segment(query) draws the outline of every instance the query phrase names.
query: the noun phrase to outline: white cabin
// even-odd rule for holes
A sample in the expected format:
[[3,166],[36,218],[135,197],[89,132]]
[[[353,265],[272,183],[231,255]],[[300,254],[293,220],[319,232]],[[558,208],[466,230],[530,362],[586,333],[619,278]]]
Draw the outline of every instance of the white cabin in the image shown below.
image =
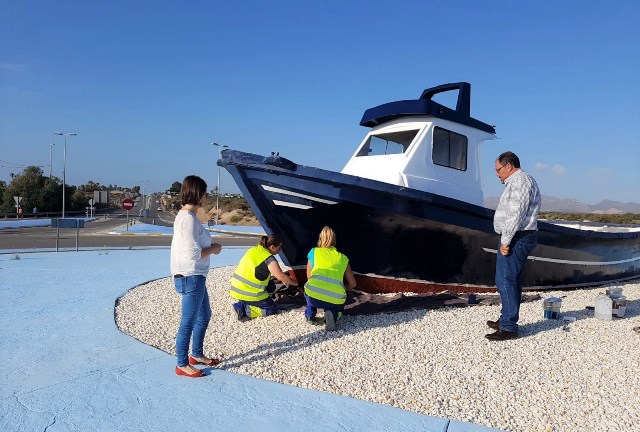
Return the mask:
[[495,134],[453,121],[428,115],[414,116],[398,117],[373,127],[341,172],[347,174],[432,193],[456,199],[484,207],[481,183],[480,155],[481,143],[486,140],[497,139]]

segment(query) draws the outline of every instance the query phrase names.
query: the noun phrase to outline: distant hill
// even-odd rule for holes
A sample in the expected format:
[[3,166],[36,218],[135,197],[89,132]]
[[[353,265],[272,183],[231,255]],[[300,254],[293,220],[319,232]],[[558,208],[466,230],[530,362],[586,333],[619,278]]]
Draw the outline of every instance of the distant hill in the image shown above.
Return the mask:
[[[640,213],[640,203],[623,203],[618,201],[604,200],[594,205],[590,205],[574,199],[566,199],[542,195],[542,206],[541,211],[546,212],[561,212],[584,213],[609,214]],[[492,209],[496,208],[500,197],[486,197],[484,201],[485,206]]]

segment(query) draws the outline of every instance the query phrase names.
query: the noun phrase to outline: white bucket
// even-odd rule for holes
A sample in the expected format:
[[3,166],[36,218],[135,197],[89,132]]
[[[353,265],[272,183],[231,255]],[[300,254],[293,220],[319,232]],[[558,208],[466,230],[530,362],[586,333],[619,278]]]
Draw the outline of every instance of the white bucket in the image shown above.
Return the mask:
[[596,298],[595,305],[595,318],[602,320],[612,320],[612,299],[606,294],[602,293]]

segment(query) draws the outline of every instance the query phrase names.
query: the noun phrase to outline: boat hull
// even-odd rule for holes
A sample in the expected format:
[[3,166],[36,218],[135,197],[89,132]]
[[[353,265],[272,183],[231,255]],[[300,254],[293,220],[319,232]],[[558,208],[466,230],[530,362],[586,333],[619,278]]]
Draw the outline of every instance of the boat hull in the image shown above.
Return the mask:
[[[281,257],[287,266],[300,270],[306,265],[308,251],[316,244],[318,234],[324,225],[331,226],[337,234],[339,250],[348,256],[352,268],[357,274],[359,288],[372,292],[412,291],[419,292],[453,289],[459,291],[480,291],[494,289],[495,262],[499,237],[493,230],[493,211],[446,197],[334,172],[299,165],[278,156],[266,157],[226,149],[218,163],[230,172],[266,231],[277,234],[283,241]],[[539,221],[538,245],[529,259],[524,276],[524,289],[544,289],[589,286],[640,277],[640,236],[637,232],[623,233],[606,233],[567,228]],[[304,279],[305,271],[297,271],[297,277]]]

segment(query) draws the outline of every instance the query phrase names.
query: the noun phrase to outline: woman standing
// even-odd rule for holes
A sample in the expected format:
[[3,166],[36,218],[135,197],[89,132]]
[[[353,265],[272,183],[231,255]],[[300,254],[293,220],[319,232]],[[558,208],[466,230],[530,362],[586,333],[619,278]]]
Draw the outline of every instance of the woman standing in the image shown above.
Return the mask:
[[307,274],[308,281],[305,285],[305,295],[307,306],[304,317],[311,322],[316,322],[315,317],[318,307],[325,310],[325,325],[327,331],[334,331],[337,327],[337,321],[342,315],[347,296],[346,289],[355,289],[356,281],[346,256],[336,250],[336,235],[330,227],[325,226],[320,233],[317,246],[308,253]]
[[[202,371],[192,366],[199,364],[210,366],[218,364],[219,360],[206,357],[203,352],[203,346],[206,330],[211,317],[211,310],[206,285],[206,277],[209,270],[211,254],[219,254],[222,248],[219,244],[213,243],[210,235],[197,218],[196,214],[206,196],[207,185],[201,177],[191,175],[184,179],[181,189],[181,199],[182,207],[174,220],[174,231],[171,247],[171,271],[176,291],[182,296],[181,319],[176,339],[177,364],[175,374],[194,378],[204,376]],[[192,354],[188,356],[189,344],[192,339]]]
[[229,296],[239,301],[232,305],[239,321],[276,314],[279,309],[270,296],[276,286],[268,287],[271,274],[286,285],[297,286],[297,282],[282,271],[279,264],[274,256],[281,251],[282,241],[274,234],[267,236],[262,236],[259,244],[249,249],[241,259],[230,281],[231,286]]

